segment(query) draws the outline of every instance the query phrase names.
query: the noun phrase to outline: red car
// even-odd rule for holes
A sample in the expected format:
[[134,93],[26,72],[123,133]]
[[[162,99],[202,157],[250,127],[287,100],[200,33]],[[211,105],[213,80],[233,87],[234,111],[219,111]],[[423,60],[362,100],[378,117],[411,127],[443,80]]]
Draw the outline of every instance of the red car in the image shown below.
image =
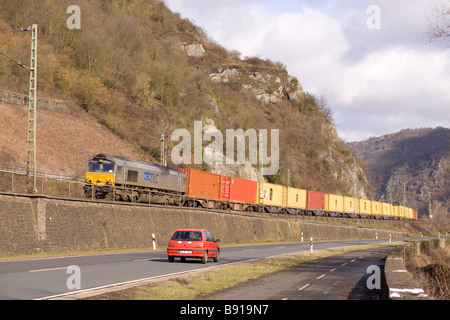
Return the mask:
[[167,252],[169,262],[173,262],[175,257],[179,257],[182,262],[187,258],[201,258],[202,263],[206,263],[208,258],[214,258],[215,263],[219,261],[220,251],[219,243],[220,239],[215,240],[208,230],[204,229],[180,229],[175,231],[168,245]]

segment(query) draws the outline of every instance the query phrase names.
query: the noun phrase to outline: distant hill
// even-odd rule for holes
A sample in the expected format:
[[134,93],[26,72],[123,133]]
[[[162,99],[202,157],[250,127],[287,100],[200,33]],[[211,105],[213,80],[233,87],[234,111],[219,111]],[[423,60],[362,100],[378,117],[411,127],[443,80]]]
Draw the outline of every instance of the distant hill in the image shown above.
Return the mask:
[[406,205],[418,209],[420,216],[429,216],[429,200],[431,196],[432,213],[435,218],[444,216],[448,217],[448,201],[450,190],[449,185],[450,161],[450,129],[436,127],[438,128],[410,129],[403,130],[396,133],[368,139],[364,141],[348,143],[356,157],[364,161],[366,168],[369,173],[369,181],[376,189],[376,194],[378,199],[389,201],[391,198],[394,203],[402,204],[405,187]]

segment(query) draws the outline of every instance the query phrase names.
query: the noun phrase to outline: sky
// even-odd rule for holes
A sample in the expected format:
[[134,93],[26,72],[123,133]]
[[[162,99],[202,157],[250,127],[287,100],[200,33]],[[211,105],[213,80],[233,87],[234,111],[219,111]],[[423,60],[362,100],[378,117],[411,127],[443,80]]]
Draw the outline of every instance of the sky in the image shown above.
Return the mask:
[[359,141],[409,128],[450,127],[450,44],[442,42],[428,42],[426,36],[429,21],[433,16],[433,10],[439,5],[450,0],[242,0],[164,0],[168,7],[202,28],[209,37],[227,49],[240,51],[242,58],[254,56],[286,64],[288,73],[298,78],[304,90],[324,98],[333,115],[334,123],[340,137],[347,142]]

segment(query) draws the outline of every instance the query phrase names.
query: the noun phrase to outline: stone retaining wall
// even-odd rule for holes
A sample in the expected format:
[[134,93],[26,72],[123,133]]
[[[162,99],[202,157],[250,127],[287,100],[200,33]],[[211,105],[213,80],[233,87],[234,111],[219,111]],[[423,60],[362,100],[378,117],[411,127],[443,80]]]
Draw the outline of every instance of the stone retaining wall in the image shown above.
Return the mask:
[[96,250],[103,249],[152,248],[152,234],[156,235],[157,249],[165,248],[170,237],[177,228],[208,228],[216,238],[220,238],[222,244],[250,243],[270,241],[274,242],[291,241],[300,241],[302,231],[306,242],[312,236],[314,240],[375,239],[375,232],[381,238],[388,238],[391,233],[393,238],[404,237],[405,233],[354,227],[311,223],[273,218],[266,218],[250,215],[217,212],[200,209],[153,206],[125,203],[101,203],[97,202],[61,199],[45,196],[39,196],[0,194],[0,254],[34,253],[39,251]]

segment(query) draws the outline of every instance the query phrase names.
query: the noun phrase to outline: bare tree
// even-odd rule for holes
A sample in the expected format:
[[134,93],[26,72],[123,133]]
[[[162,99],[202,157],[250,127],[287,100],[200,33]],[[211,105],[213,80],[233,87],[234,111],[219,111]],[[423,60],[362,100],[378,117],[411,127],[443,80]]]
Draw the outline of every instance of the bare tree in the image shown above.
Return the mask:
[[427,41],[430,42],[442,41],[448,43],[450,46],[450,1],[446,0],[441,3],[432,9],[432,17],[428,17],[428,29],[426,32]]

